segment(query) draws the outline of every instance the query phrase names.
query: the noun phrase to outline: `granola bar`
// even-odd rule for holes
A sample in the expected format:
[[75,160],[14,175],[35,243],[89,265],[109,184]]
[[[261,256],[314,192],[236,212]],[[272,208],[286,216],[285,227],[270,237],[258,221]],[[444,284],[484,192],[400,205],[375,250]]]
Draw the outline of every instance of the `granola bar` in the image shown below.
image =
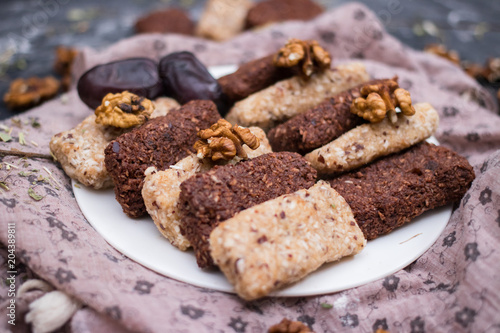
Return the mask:
[[223,92],[232,103],[236,102],[245,98],[252,94],[264,89],[277,82],[295,75],[293,69],[288,68],[278,67],[273,63],[274,54],[251,61],[240,66],[236,72],[219,78],[218,81],[221,86]]
[[232,123],[236,123],[242,126],[258,126],[267,131],[277,123],[282,122],[308,110],[323,101],[324,99],[362,83],[368,81],[369,76],[365,69],[364,65],[357,63],[350,63],[314,75],[307,81],[300,77],[296,76],[289,79],[283,80],[267,88],[257,92],[240,101],[235,104],[225,118]]
[[417,114],[409,117],[400,114],[396,123],[392,124],[388,118],[378,123],[369,123],[361,125],[349,131],[333,141],[309,153],[305,157],[320,174],[335,174],[360,167],[380,157],[400,151],[426,139],[431,136],[438,126],[439,118],[437,111],[428,103],[420,103],[414,105]]
[[165,116],[153,119],[110,142],[105,150],[105,165],[115,185],[115,195],[123,210],[130,217],[139,217],[147,213],[141,193],[144,177],[144,172],[148,167],[153,166],[160,170],[164,170],[190,154],[194,152],[193,145],[197,138],[196,134],[202,129],[206,128],[218,120],[220,116],[214,103],[210,101],[195,100],[184,105],[179,109],[170,112]]
[[251,28],[261,26],[275,22],[280,22],[288,20],[299,20],[306,21],[314,18],[324,12],[324,9],[312,0],[266,0],[260,2],[252,7],[248,12],[245,22],[246,28]]
[[357,86],[325,100],[317,106],[310,109],[275,127],[269,131],[268,136],[274,151],[293,151],[301,154],[305,154],[330,142],[346,132],[365,122],[362,118],[352,113],[350,110],[353,100],[360,96],[360,89],[367,84],[372,84],[383,83],[389,80],[374,80]]
[[[104,165],[104,150],[109,143],[120,135],[131,130],[100,125],[95,122],[96,116],[91,115],[73,129],[59,133],[53,136],[49,145],[51,151],[60,163],[66,173],[69,177],[78,181],[84,185],[96,189],[112,187],[113,183]],[[151,116],[153,118],[168,114],[169,109],[179,108],[179,104],[174,100],[170,98],[159,98],[154,101],[156,107]]]
[[84,119],[84,121],[71,130],[62,132],[57,134],[52,137],[49,145],[51,151],[60,163],[63,169],[68,176],[91,188],[98,189],[111,187],[113,183],[104,165],[104,149],[110,141],[126,131],[126,129],[122,129],[100,125],[95,122],[96,116],[93,114]]
[[243,30],[247,13],[252,3],[250,0],[209,0],[206,5],[203,13],[196,28],[196,35],[218,41],[223,41],[232,38]]
[[[180,191],[180,184],[197,173],[207,171],[213,167],[213,163],[209,160],[205,159],[199,159],[194,153],[183,159],[168,169],[161,171],[157,171],[155,167],[148,168],[145,173],[146,177],[143,184],[142,194],[148,213],[150,214],[158,229],[173,245],[184,251],[191,246],[189,242],[180,232],[180,222],[181,218],[178,206]],[[254,127],[249,128],[253,134],[259,138],[260,142],[260,146],[255,150],[250,149],[246,146],[242,146],[250,159],[271,152],[271,148],[264,132],[260,128]],[[236,158],[228,162],[234,164],[240,159]]]
[[404,151],[379,160],[369,165],[342,175],[329,181],[332,187],[342,195],[349,204],[360,227],[367,239],[373,239],[388,233],[427,211],[459,200],[466,193],[474,178],[474,170],[465,158],[444,147],[423,142]]
[[175,33],[187,35],[194,35],[194,24],[185,11],[178,8],[169,8],[167,9],[154,11],[143,16],[138,19],[135,24],[135,29],[137,33]]
[[218,225],[210,235],[210,252],[214,261],[234,287],[239,296],[247,300],[253,300],[267,295],[273,291],[299,280],[319,268],[322,264],[338,260],[345,256],[356,255],[366,246],[366,240],[356,222],[349,206],[344,199],[324,181],[320,181],[309,189],[303,189],[291,194],[284,195],[247,209]]

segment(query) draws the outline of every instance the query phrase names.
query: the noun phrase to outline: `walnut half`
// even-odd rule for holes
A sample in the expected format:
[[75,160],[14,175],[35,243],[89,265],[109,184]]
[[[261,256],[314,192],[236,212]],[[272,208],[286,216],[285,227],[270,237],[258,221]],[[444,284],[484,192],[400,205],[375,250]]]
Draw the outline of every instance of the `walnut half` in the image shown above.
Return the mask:
[[116,94],[109,93],[103,98],[102,103],[95,111],[96,119],[96,123],[104,125],[125,128],[141,125],[148,120],[155,108],[153,102],[143,97],[138,96],[127,91]]
[[303,41],[299,39],[290,39],[285,46],[281,48],[274,58],[274,64],[278,67],[289,67],[298,66],[302,69],[300,73],[306,78],[308,78],[314,73],[330,68],[331,58],[328,52],[320,46],[318,42],[314,40],[307,41]]
[[197,135],[200,139],[194,144],[194,148],[197,152],[198,158],[209,158],[214,161],[223,160],[230,160],[236,156],[245,159],[248,157],[242,146],[244,144],[254,150],[260,146],[260,141],[249,129],[241,127],[237,125],[232,126],[229,122],[224,119],[220,119],[219,121],[207,129],[199,131]]
[[400,88],[397,82],[397,77],[384,83],[376,84],[369,84],[364,86],[360,89],[361,97],[356,98],[353,102],[350,108],[351,112],[373,123],[380,122],[385,118],[387,113],[391,122],[394,123],[397,121],[396,107],[398,107],[404,115],[411,116],[415,114],[415,110],[412,104],[410,93],[407,90]]

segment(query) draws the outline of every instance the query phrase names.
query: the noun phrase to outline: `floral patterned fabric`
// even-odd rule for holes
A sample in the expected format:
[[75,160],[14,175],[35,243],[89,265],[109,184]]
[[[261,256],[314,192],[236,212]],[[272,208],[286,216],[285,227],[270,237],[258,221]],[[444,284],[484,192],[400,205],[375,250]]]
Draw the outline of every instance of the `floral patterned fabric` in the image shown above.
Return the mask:
[[[134,262],[113,249],[85,220],[74,197],[70,180],[57,164],[46,158],[20,158],[10,154],[0,157],[2,164],[8,163],[16,167],[0,169],[0,179],[11,188],[0,195],[2,259],[6,265],[8,237],[7,223],[15,223],[17,265],[17,285],[36,275],[85,304],[72,318],[66,329],[76,332],[262,332],[285,317],[304,322],[317,332],[373,332],[380,328],[394,332],[496,332],[500,330],[500,280],[499,276],[500,202],[500,120],[492,98],[458,68],[445,60],[410,49],[387,34],[374,14],[360,4],[352,4],[327,12],[311,22],[289,22],[242,34],[229,42],[219,43],[173,35],[141,35],[119,42],[100,52],[84,49],[75,66],[75,77],[96,64],[127,57],[145,56],[157,59],[173,51],[184,50],[193,51],[207,66],[240,63],[275,52],[288,38],[316,39],[332,53],[336,63],[355,60],[364,62],[374,79],[399,75],[401,86],[411,92],[413,100],[430,102],[438,110],[441,120],[436,136],[440,143],[467,157],[475,169],[476,179],[463,199],[457,203],[447,227],[433,246],[417,260],[399,272],[380,280],[342,292],[312,297],[280,298],[271,297],[246,303],[234,295],[196,287],[162,276]],[[12,133],[13,141],[0,144],[2,150],[16,149],[39,154],[49,154],[48,142],[53,134],[74,127],[91,112],[78,98],[74,89],[64,97],[47,103],[21,115]],[[21,323],[29,301],[39,296],[32,293],[17,302],[18,331],[28,328]],[[0,298],[2,317],[6,317],[7,287],[2,283]],[[25,134],[26,144],[22,145],[17,141],[20,130]],[[36,128],[30,125],[31,119],[37,119],[41,126]],[[4,330],[13,330],[12,326],[2,323]],[[10,128],[13,120],[2,122]],[[37,202],[36,195],[44,196]]]

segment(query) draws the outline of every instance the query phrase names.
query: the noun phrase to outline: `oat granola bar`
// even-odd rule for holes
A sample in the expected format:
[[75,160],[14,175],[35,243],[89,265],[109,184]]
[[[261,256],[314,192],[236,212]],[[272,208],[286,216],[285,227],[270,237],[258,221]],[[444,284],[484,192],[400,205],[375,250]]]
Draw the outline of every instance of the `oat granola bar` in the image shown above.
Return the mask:
[[[184,251],[191,246],[189,242],[180,232],[180,222],[181,218],[178,206],[180,191],[180,184],[197,173],[207,171],[213,167],[213,163],[209,160],[205,159],[200,159],[194,154],[186,157],[168,169],[161,171],[157,171],[155,167],[151,167],[146,170],[142,194],[147,210],[155,223],[159,231],[175,246]],[[255,151],[243,145],[243,147],[250,159],[271,152],[271,148],[264,132],[260,128],[254,127],[249,128],[253,134],[259,138],[260,142],[260,146]],[[228,162],[235,163],[239,160],[236,158]]]
[[253,300],[267,295],[273,291],[299,280],[319,268],[322,264],[338,260],[345,256],[355,255],[361,251],[366,244],[366,240],[356,222],[349,206],[344,199],[324,181],[320,181],[309,189],[303,189],[291,194],[287,194],[244,210],[218,225],[210,235],[210,251],[212,258],[234,287],[239,296],[247,300]]
[[196,28],[196,35],[218,41],[223,41],[232,38],[243,30],[247,13],[252,3],[250,0],[209,0],[206,5],[203,13]]
[[466,193],[474,178],[474,170],[465,158],[444,147],[423,142],[402,152],[386,157],[364,167],[342,175],[329,181],[332,187],[345,198],[352,210],[357,222],[367,239],[373,239],[390,232],[415,218],[424,212],[459,200]]
[[165,116],[155,118],[110,142],[105,150],[105,165],[115,185],[115,195],[123,210],[130,217],[139,217],[147,213],[141,193],[144,177],[144,172],[149,166],[154,166],[159,170],[163,170],[176,163],[183,158],[194,152],[193,145],[197,138],[196,134],[199,130],[207,128],[218,120],[220,116],[214,103],[210,101],[195,100],[184,105],[179,109],[171,111]]
[[274,151],[293,151],[301,154],[305,154],[330,142],[346,132],[365,122],[362,118],[352,113],[350,110],[353,100],[360,96],[360,89],[367,84],[374,84],[383,83],[389,80],[373,80],[340,93],[332,97],[328,98],[318,105],[310,109],[271,129],[268,134],[269,139]]
[[333,141],[309,153],[305,157],[320,174],[335,174],[360,167],[380,157],[400,151],[426,139],[431,136],[438,126],[439,118],[437,111],[428,103],[419,103],[414,105],[417,114],[408,117],[400,114],[396,123],[392,124],[387,117],[382,122],[363,124],[349,131]]
[[307,81],[297,75],[289,79],[280,81],[275,84],[253,94],[235,104],[225,118],[232,123],[236,123],[242,126],[258,126],[267,131],[277,123],[285,121],[299,114],[304,112],[322,102],[324,99],[362,83],[368,81],[369,77],[363,64],[358,63],[349,63],[351,64],[340,65],[334,69],[315,74]]
[[57,134],[52,137],[49,146],[51,151],[60,163],[64,171],[69,177],[78,181],[84,185],[96,189],[111,187],[113,183],[104,165],[104,149],[110,141],[126,131],[126,129],[122,129],[96,124],[95,120],[96,116],[92,114],[81,123],[74,128]]
[[[115,139],[120,135],[130,130],[107,126],[100,125],[95,122],[96,116],[91,115],[73,129],[59,133],[53,136],[49,145],[51,151],[60,163],[67,175],[71,178],[77,180],[84,185],[96,189],[112,187],[113,183],[104,165],[104,150],[111,140]],[[165,115],[172,109],[178,108],[179,104],[174,100],[170,98],[159,98],[154,101],[156,107],[151,116],[153,118]]]
[[213,262],[209,252],[208,239],[212,230],[221,222],[231,217],[238,212],[252,206],[288,193],[292,193],[303,188],[308,188],[315,184],[316,172],[303,157],[295,153],[287,152],[265,154],[249,160],[243,161],[235,165],[216,166],[208,172],[197,174],[182,183],[179,201],[182,216],[181,225],[181,232],[189,240],[195,251],[198,265],[203,268],[212,266]]

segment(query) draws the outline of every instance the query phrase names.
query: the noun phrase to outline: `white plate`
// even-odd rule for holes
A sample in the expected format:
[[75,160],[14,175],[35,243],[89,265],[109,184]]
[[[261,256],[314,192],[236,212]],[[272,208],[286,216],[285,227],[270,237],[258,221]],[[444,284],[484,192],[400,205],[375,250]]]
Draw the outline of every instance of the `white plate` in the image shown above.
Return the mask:
[[[177,280],[198,286],[226,292],[234,292],[233,288],[220,271],[205,271],[198,268],[193,251],[182,252],[170,244],[159,232],[150,217],[135,219],[128,218],[122,211],[121,207],[115,199],[113,190],[98,191],[79,185],[79,187],[73,186],[76,199],[84,215],[99,234],[113,247],[131,259],[159,273]],[[387,276],[405,267],[424,253],[436,240],[444,229],[451,215],[451,205],[425,213],[404,226],[389,234],[369,242],[364,250],[356,256],[345,258],[338,262],[327,264],[301,281],[274,294],[281,296],[305,296],[336,292],[365,284]],[[235,70],[235,66],[222,66],[210,69],[214,76],[224,75]]]

